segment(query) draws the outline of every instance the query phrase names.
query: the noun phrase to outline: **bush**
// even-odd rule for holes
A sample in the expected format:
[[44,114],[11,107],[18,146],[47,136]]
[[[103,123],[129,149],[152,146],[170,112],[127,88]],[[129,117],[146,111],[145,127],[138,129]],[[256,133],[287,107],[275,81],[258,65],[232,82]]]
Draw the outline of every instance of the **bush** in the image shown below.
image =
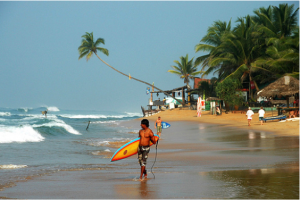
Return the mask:
[[216,88],[216,92],[218,97],[226,102],[231,106],[235,106],[236,105],[241,106],[244,101],[244,100],[241,96],[241,92],[240,92],[236,90],[242,87],[241,82],[237,79],[232,79],[228,78],[218,83]]

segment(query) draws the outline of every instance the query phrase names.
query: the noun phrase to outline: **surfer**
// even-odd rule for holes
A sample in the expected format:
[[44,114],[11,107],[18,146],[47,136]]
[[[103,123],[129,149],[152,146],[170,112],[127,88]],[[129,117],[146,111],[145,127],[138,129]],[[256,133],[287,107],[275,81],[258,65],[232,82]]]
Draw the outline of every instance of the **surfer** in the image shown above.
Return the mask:
[[41,111],[44,116],[45,114],[45,118],[47,118],[47,113],[48,109],[45,111]]
[[160,117],[160,115],[156,121],[154,127],[155,125],[155,129],[157,129],[157,133],[159,136],[160,137],[161,137],[162,127],[161,122],[162,124],[162,121]]
[[147,163],[148,154],[150,151],[150,141],[154,144],[156,144],[156,140],[152,131],[149,127],[149,122],[147,119],[143,119],[141,122],[141,128],[142,128],[139,132],[140,141],[138,149],[138,157],[141,168],[140,180],[142,180],[143,174],[145,179],[147,178],[146,161]]

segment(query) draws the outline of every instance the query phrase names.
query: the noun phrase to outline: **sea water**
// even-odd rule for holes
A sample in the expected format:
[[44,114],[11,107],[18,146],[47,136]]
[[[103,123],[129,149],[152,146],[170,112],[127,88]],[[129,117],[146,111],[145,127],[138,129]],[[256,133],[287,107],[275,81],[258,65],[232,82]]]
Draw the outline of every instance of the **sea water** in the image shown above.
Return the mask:
[[[56,107],[41,107],[37,108],[18,108],[14,109],[8,108],[0,108],[0,190],[17,181],[23,180],[28,177],[63,170],[92,168],[108,162],[108,158],[105,158],[105,153],[116,151],[115,147],[110,146],[115,142],[123,142],[131,140],[137,137],[137,133],[140,127],[129,128],[120,126],[120,122],[131,120],[137,118],[142,117],[141,113],[124,113],[112,112],[90,111],[63,110]],[[48,109],[47,117],[40,112]]]

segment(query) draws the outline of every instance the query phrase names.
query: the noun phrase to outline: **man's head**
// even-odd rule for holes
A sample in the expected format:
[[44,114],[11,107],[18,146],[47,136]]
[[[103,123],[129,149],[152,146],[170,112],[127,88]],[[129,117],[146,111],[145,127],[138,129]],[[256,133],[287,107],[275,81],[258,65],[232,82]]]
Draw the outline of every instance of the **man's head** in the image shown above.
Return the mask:
[[145,127],[149,127],[149,121],[147,119],[143,119],[141,122],[141,124],[143,124],[147,126]]
[[263,109],[262,105],[261,108],[262,109]]
[[251,107],[249,107],[248,110],[251,110]]
[[158,119],[160,120],[161,119],[159,115]]

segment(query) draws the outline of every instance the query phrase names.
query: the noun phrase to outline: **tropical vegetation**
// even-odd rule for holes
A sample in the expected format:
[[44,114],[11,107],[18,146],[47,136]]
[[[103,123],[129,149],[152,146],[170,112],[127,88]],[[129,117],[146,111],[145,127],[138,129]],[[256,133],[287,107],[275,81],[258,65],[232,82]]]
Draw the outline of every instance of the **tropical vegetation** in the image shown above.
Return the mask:
[[[299,39],[298,12],[299,8],[294,9],[294,5],[282,4],[278,6],[270,6],[267,8],[260,8],[254,11],[254,16],[248,15],[237,19],[235,28],[231,26],[231,20],[227,22],[216,21],[212,26],[208,28],[207,33],[195,47],[195,52],[206,52],[208,53],[195,59],[195,66],[201,65],[204,72],[202,76],[207,75],[212,72],[218,75],[218,82],[228,79],[240,79],[241,82],[245,81],[254,83],[256,92],[259,91],[259,85],[273,81],[285,75],[291,75],[299,79]],[[251,97],[254,91],[252,89]]]
[[191,87],[190,88],[189,82],[195,78],[195,76],[202,73],[202,71],[197,71],[197,67],[194,65],[193,58],[190,60],[189,61],[188,54],[185,57],[181,56],[180,59],[180,61],[176,60],[174,61],[177,65],[176,67],[175,65],[171,66],[173,69],[174,70],[168,70],[170,73],[178,75],[181,79],[184,79],[184,83],[186,83],[188,91],[188,102],[190,102],[190,91],[189,91]]

